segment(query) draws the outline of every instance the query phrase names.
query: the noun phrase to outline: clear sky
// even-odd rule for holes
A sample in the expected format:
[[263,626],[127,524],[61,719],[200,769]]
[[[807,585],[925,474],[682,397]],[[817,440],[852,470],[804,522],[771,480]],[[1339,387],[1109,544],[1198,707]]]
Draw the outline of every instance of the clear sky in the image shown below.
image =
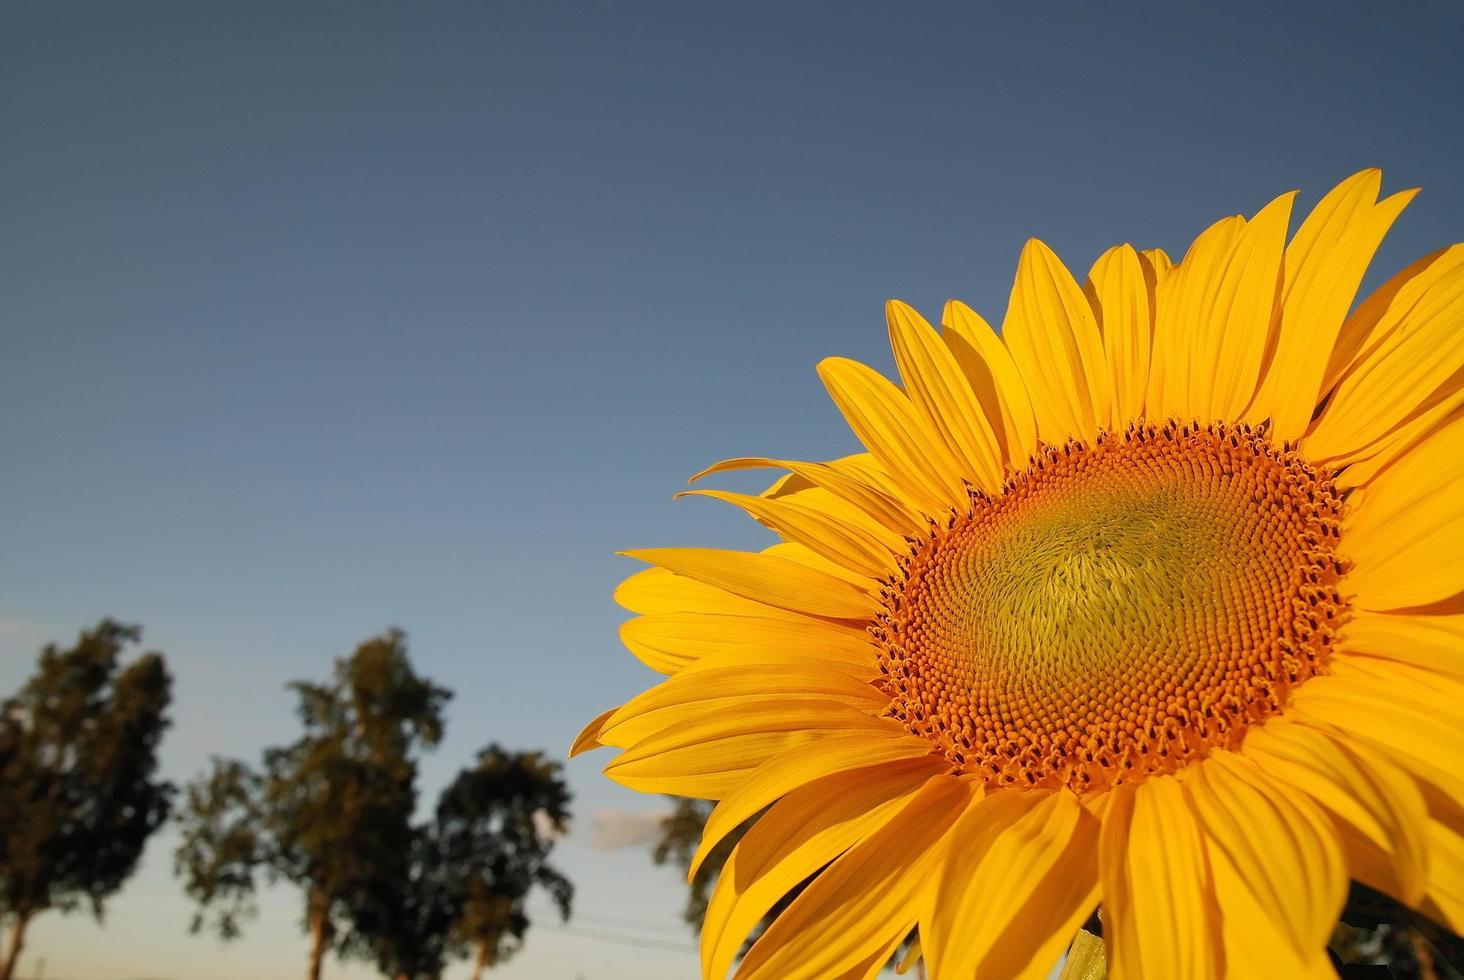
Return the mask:
[[[756,526],[712,501],[670,499],[694,470],[740,453],[822,459],[854,448],[811,369],[830,353],[888,366],[881,303],[900,296],[934,317],[952,295],[999,319],[1023,239],[1042,236],[1081,274],[1104,247],[1122,240],[1179,251],[1205,224],[1299,186],[1304,207],[1357,168],[1383,166],[1386,189],[1425,188],[1379,256],[1380,271],[1464,236],[1464,9],[1452,2],[1237,4],[524,3],[6,3],[0,19],[0,693],[19,685],[40,645],[110,615],[141,623],[176,672],[176,702],[163,770],[181,783],[217,752],[249,758],[296,733],[286,681],[326,675],[331,659],[391,624],[407,629],[418,669],[455,690],[447,739],[422,770],[431,795],[488,740],[561,752],[585,720],[653,680],[617,643],[613,584],[634,568],[616,549],[677,544],[753,547],[765,541]],[[496,975],[512,978],[674,978],[694,974],[689,935],[675,927],[682,886],[638,849],[596,851],[586,831],[596,810],[653,812],[663,801],[619,790],[599,775],[604,753],[568,765],[581,823],[559,857],[579,888],[575,933],[536,927],[522,956]],[[29,947],[53,980],[294,976],[304,970],[297,895],[278,890],[244,941],[229,947],[185,934],[189,909],[170,873],[172,834],[159,835],[101,929],[83,915],[39,919]],[[331,963],[331,976],[370,975]]]

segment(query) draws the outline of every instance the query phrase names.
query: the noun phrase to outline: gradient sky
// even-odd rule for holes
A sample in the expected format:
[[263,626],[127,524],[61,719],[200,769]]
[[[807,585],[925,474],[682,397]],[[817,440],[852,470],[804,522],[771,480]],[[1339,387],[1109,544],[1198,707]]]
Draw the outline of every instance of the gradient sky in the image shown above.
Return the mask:
[[[1000,320],[1022,241],[1042,236],[1081,274],[1104,247],[1125,240],[1178,253],[1205,224],[1299,186],[1302,209],[1358,168],[1383,166],[1386,189],[1425,188],[1381,252],[1373,279],[1464,235],[1464,7],[1435,2],[1181,5],[798,3],[5,4],[0,24],[0,693],[21,683],[39,646],[110,615],[141,623],[176,672],[176,704],[162,768],[181,783],[217,752],[249,758],[296,733],[286,681],[325,676],[333,659],[391,624],[407,629],[417,668],[455,690],[446,742],[422,766],[428,798],[488,740],[561,753],[584,721],[653,680],[617,643],[613,584],[635,568],[616,549],[677,544],[754,547],[766,540],[755,525],[714,501],[669,499],[705,463],[739,454],[824,458],[854,449],[812,371],[820,357],[839,353],[888,367],[881,303],[900,296],[935,318],[951,295]],[[654,812],[663,801],[619,790],[599,775],[603,753],[568,764],[580,822],[559,860],[579,887],[573,932],[535,927],[525,952],[495,977],[653,980],[694,975],[690,936],[675,926],[682,886],[635,847],[607,854],[588,845],[596,810]],[[173,834],[163,833],[99,929],[86,915],[38,919],[27,951],[52,980],[293,976],[304,970],[297,894],[276,890],[242,943],[187,936],[188,907],[170,873]],[[331,962],[329,976],[370,976]]]

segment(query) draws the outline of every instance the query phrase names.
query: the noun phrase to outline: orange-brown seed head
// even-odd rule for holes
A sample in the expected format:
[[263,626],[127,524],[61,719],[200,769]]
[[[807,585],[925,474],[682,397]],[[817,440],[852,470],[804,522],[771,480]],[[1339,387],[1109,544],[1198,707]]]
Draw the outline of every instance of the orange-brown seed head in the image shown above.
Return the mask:
[[873,629],[891,716],[932,741],[956,766],[994,785],[1069,786],[1079,793],[1171,771],[1215,747],[1236,745],[1247,726],[1281,711],[1293,686],[1324,670],[1332,635],[1346,609],[1336,585],[1344,570],[1336,552],[1342,501],[1329,476],[1248,426],[1134,424],[1121,434],[1044,450],[994,498],[973,491],[969,508],[914,543],[899,575],[886,583],[882,611]]

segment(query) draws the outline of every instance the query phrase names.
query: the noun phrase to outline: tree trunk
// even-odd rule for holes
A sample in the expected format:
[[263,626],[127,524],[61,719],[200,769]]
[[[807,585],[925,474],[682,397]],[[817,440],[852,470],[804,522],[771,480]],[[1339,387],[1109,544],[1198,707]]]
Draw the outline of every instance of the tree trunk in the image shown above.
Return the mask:
[[[311,942],[308,973],[309,980],[320,980],[323,960],[329,941],[328,919],[325,908],[312,909],[310,926],[311,930]],[[8,980],[8,978],[0,978],[0,980]],[[312,902],[312,905],[321,904]]]
[[30,915],[27,911],[16,914],[11,928],[9,948],[4,961],[0,968],[0,980],[11,980],[23,946],[24,935]]
[[487,964],[488,954],[487,944],[481,942],[476,945],[476,951],[472,975],[472,980],[481,980],[482,975]]

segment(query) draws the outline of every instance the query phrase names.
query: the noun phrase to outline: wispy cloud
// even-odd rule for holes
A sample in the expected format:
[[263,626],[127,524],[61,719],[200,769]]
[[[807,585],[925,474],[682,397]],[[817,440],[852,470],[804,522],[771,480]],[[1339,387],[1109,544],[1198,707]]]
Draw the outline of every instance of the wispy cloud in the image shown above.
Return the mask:
[[10,656],[33,655],[50,637],[43,626],[18,616],[0,616],[0,656]]
[[590,821],[590,845],[598,850],[611,851],[650,843],[659,837],[663,821],[671,815],[671,810],[632,811],[608,807],[593,812]]

